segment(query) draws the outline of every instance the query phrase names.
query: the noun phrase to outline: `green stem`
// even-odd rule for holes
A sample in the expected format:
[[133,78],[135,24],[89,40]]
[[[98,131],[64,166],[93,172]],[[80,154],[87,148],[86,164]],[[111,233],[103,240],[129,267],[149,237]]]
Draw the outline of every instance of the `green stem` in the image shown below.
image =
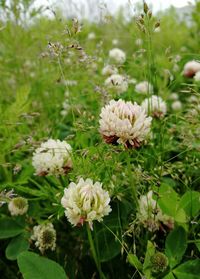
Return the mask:
[[91,232],[89,225],[88,223],[87,225],[87,230],[88,238],[90,246],[91,252],[97,268],[100,276],[100,278],[105,279],[106,279],[106,278],[101,269],[101,266],[98,260],[98,258],[96,252],[94,243]]

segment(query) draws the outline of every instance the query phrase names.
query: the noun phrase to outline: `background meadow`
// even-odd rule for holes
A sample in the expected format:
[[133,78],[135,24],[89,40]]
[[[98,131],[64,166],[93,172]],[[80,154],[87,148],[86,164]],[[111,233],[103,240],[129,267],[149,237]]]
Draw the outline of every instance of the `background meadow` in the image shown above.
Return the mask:
[[[199,188],[200,130],[200,98],[199,93],[200,83],[196,68],[200,60],[199,46],[200,40],[200,2],[196,1],[189,15],[189,20],[182,20],[178,10],[170,9],[158,14],[153,14],[147,4],[140,3],[126,11],[122,10],[112,17],[104,8],[98,22],[87,19],[65,18],[59,10],[52,10],[53,16],[48,17],[29,0],[14,0],[12,1],[0,1],[0,111],[1,115],[0,128],[0,272],[3,279],[14,279],[113,278],[133,278],[198,279],[200,272],[200,227],[199,222],[200,200]],[[151,98],[152,94],[160,97],[165,110],[161,110],[161,105],[158,101],[156,112],[151,104],[146,113],[152,117],[149,135],[138,147],[129,142],[108,144],[100,127],[101,112],[112,100],[136,103],[140,106],[146,98]],[[92,227],[84,214],[75,227],[65,215],[66,208],[61,200],[64,195],[64,189],[68,189],[71,182],[77,186],[81,178],[102,183],[102,192],[96,205],[96,193],[90,200],[90,206],[100,208],[104,193],[109,194],[110,213],[102,215],[102,220],[94,219]],[[50,139],[64,141],[71,145],[72,150],[68,155],[70,164],[61,166],[62,173],[38,170],[33,163],[34,152]],[[112,65],[123,78],[122,84],[112,78],[109,84],[104,81],[112,74],[102,72],[106,65]],[[127,58],[120,64],[108,53],[115,48],[121,49]],[[188,77],[185,64],[195,60],[194,73]],[[146,80],[152,88],[143,89],[138,90],[137,84]],[[84,198],[77,205],[84,211]],[[23,203],[13,203],[21,196]],[[54,152],[49,164],[54,163]],[[126,88],[121,90],[125,83]]]

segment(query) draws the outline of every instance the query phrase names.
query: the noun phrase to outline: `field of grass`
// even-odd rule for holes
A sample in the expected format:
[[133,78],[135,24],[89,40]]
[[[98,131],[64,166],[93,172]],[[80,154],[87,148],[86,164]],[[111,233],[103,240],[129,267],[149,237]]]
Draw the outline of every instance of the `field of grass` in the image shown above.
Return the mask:
[[197,1],[191,16],[191,24],[179,20],[175,10],[171,9],[159,15],[154,15],[146,3],[138,9],[137,13],[127,20],[123,12],[114,17],[103,13],[101,21],[97,23],[85,20],[66,19],[57,11],[52,18],[45,17],[40,11],[33,10],[33,1],[27,0],[0,1],[0,111],[1,115],[0,128],[0,279],[79,279],[102,278],[112,279],[135,278],[200,279],[200,191],[200,37],[200,2]]

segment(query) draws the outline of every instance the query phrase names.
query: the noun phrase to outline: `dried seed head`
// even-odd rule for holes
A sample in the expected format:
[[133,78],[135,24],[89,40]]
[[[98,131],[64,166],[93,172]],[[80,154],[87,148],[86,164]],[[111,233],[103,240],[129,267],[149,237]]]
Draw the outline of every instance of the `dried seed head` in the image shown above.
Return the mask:
[[168,259],[165,254],[161,253],[162,252],[158,252],[156,253],[155,253],[153,257],[152,256],[151,261],[153,266],[152,271],[156,273],[163,272],[165,271],[168,265]]
[[146,2],[144,2],[143,9],[145,14],[147,14],[149,10],[148,6]]
[[149,20],[152,16],[152,11],[150,9],[147,14],[147,15],[149,18]]
[[138,29],[144,33],[146,33],[146,29],[145,29],[144,25],[143,25],[138,21],[136,21],[137,27],[140,28]]
[[165,54],[167,57],[171,52],[171,47],[170,45],[167,49],[166,47]]
[[81,32],[81,24],[80,26],[79,22],[77,18],[73,18],[72,21],[73,25],[72,29],[75,35],[76,34]]
[[144,25],[144,19],[142,17],[138,17],[138,22],[139,20],[140,24]]
[[160,21],[159,20],[155,23],[154,28],[156,28],[160,27]]

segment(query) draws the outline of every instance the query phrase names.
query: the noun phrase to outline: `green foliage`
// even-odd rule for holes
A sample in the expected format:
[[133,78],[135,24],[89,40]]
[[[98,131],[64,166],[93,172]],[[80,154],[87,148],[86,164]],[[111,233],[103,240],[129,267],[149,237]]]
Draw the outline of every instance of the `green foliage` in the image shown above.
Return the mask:
[[9,217],[5,217],[0,220],[0,239],[4,239],[14,237],[24,232],[24,226],[15,220]]
[[56,279],[54,278],[66,279],[67,277],[63,269],[60,265],[53,261],[46,258],[40,256],[32,252],[23,252],[18,256],[17,260],[19,267],[20,271],[22,274],[24,279],[31,279],[35,278],[42,279]]
[[181,208],[185,211],[187,215],[191,217],[194,217],[199,214],[198,213],[200,209],[200,193],[195,191],[188,191],[181,197],[179,205],[179,208]]
[[187,236],[186,232],[183,227],[177,227],[171,232],[169,234],[166,239],[165,248],[165,252],[167,256],[169,259],[169,264],[171,268],[175,267],[178,263],[179,264],[186,250],[187,246]]
[[195,279],[199,278],[200,270],[200,260],[198,259],[194,260],[191,260],[186,262],[182,264],[173,271],[173,272],[178,279],[187,279],[187,278],[191,279]]
[[127,258],[130,264],[137,269],[137,270],[142,271],[143,267],[142,263],[141,263],[136,255],[129,253]]
[[12,239],[9,243],[7,247],[5,252],[7,259],[12,260],[16,260],[18,256],[20,253],[29,249],[29,235],[23,233],[17,236],[12,238]]
[[179,201],[180,199],[178,195],[171,186],[168,185],[163,183],[159,189],[160,199],[159,197],[158,203],[160,207],[163,211],[166,214],[173,217],[176,222],[178,223],[182,223],[182,224],[186,223],[186,215],[183,207],[179,206]]

